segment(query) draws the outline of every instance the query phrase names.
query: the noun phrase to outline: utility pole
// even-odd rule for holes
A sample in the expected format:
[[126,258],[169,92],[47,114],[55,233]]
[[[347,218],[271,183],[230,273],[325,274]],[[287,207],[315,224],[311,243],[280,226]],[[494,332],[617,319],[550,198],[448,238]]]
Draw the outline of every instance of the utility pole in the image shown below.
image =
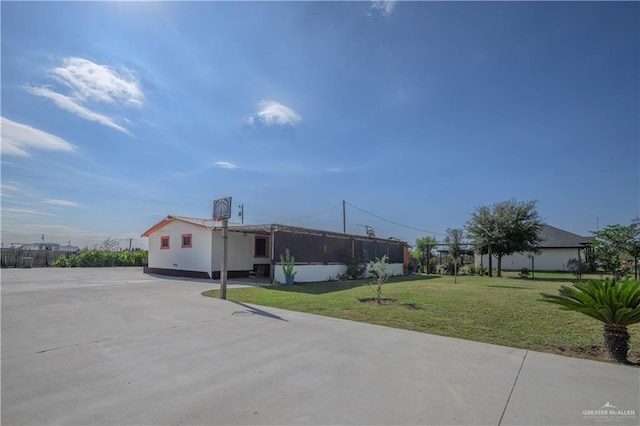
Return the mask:
[[222,226],[223,252],[223,258],[221,272],[220,283],[220,299],[226,299],[227,281],[227,275],[228,253],[228,219],[224,219]]
[[129,243],[129,252],[131,252],[132,248],[132,238],[128,239],[130,240]]
[[343,213],[343,233],[346,234],[346,201],[344,200],[342,201]]
[[239,216],[241,219],[241,223],[244,224],[244,204],[240,204],[239,207]]

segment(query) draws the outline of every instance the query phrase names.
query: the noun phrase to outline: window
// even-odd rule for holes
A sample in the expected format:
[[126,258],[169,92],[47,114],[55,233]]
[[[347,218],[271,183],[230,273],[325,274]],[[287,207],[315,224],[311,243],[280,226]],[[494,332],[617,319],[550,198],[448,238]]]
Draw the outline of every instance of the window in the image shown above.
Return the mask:
[[266,237],[256,236],[254,242],[254,257],[268,257],[268,237]]
[[160,249],[169,249],[170,247],[169,240],[170,242],[170,237],[168,236],[162,236],[160,239]]
[[192,234],[183,234],[181,237],[182,242],[181,247],[184,248],[191,248],[192,246]]

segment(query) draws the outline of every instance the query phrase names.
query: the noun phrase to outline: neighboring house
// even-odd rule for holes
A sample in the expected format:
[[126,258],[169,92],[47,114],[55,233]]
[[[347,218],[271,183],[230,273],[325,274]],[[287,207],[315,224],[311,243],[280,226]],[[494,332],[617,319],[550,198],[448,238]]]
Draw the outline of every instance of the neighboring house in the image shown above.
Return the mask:
[[[520,270],[524,268],[537,271],[567,271],[567,260],[574,258],[586,261],[591,249],[588,244],[593,240],[593,237],[585,237],[548,225],[543,225],[540,232],[541,241],[539,245],[539,252],[535,254],[529,253],[515,253],[511,255],[502,256],[502,270]],[[481,265],[488,266],[488,259],[487,255],[476,255],[475,266]],[[493,267],[497,267],[497,261],[494,255]]]
[[[229,223],[228,242],[228,278],[248,277],[253,271],[268,277],[273,281],[285,282],[280,262],[280,256],[288,248],[295,259],[296,282],[324,281],[334,279],[346,272],[345,260],[352,255],[368,262],[385,255],[389,257],[389,272],[393,275],[405,274],[408,261],[408,245],[399,240],[375,238],[275,224],[251,225]],[[141,235],[148,237],[149,259],[145,272],[172,275],[219,279],[223,254],[222,221],[176,216],[168,216]]]
[[56,243],[29,243],[27,244],[22,244],[19,248],[26,251],[37,251],[41,250],[60,251],[60,244]]

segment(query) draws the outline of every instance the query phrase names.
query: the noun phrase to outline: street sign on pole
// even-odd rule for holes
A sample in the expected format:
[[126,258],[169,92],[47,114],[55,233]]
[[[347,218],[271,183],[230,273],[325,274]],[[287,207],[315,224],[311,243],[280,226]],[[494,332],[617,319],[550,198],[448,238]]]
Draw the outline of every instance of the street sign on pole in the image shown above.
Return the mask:
[[220,299],[226,299],[227,281],[228,250],[228,220],[231,215],[231,197],[227,197],[225,198],[214,200],[213,219],[218,221],[222,220],[223,257],[222,261],[220,277]]

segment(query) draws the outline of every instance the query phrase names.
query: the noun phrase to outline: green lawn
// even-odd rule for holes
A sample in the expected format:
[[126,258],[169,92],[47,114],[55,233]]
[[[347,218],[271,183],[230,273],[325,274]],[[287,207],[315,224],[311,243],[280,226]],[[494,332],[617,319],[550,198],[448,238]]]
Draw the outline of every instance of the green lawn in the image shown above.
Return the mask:
[[[228,290],[227,297],[231,300],[405,329],[514,347],[595,359],[606,359],[605,354],[600,349],[602,345],[602,328],[600,323],[581,314],[559,310],[557,306],[539,301],[541,292],[556,294],[560,284],[569,284],[573,276],[565,274],[536,273],[534,281],[516,278],[517,273],[505,273],[506,277],[498,278],[460,276],[456,285],[452,276],[419,275],[392,278],[383,288],[383,297],[395,299],[394,304],[381,306],[361,302],[360,299],[373,297],[374,293],[366,280],[309,284],[290,286],[257,287]],[[636,362],[640,356],[640,325],[630,326],[632,352],[629,359]],[[218,291],[207,291],[204,296],[219,297]]]

